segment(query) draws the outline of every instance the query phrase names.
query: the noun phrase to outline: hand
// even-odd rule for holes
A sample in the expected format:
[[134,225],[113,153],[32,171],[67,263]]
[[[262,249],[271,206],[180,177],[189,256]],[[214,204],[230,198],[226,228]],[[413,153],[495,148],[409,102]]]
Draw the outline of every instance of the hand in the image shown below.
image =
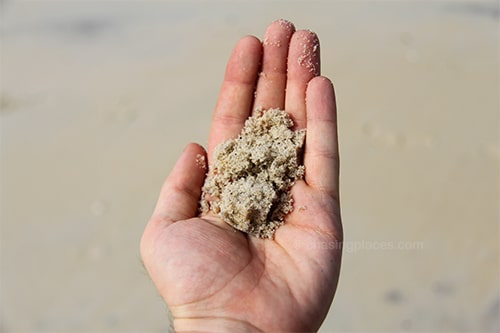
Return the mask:
[[328,312],[336,289],[340,269],[342,233],[340,216],[338,176],[339,168],[336,123],[336,111],[333,87],[329,80],[319,76],[319,42],[316,35],[308,30],[296,31],[290,22],[279,20],[269,25],[263,43],[251,36],[244,37],[237,44],[231,55],[213,118],[208,146],[208,159],[209,165],[215,147],[222,142],[238,135],[245,121],[256,107],[286,109],[298,128],[307,128],[304,152],[305,178],[293,186],[294,211],[286,216],[284,225],[277,230],[273,240],[256,238],[234,230],[214,215],[198,216],[197,209],[206,172],[196,159],[207,154],[201,146],[193,144],[187,146],[162,188],[157,205],[141,240],[141,253],[146,269],[171,311],[176,332],[261,332],[317,331]]

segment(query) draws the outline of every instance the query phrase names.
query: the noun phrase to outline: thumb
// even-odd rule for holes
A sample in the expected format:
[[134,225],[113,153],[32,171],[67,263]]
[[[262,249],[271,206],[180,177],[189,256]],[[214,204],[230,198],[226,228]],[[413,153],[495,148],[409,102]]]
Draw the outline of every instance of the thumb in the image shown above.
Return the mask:
[[177,161],[173,169],[162,187],[157,204],[154,211],[153,216],[170,224],[176,221],[191,218],[197,215],[198,205],[201,193],[201,188],[203,184],[207,170],[206,150],[198,144],[190,143],[186,147]]

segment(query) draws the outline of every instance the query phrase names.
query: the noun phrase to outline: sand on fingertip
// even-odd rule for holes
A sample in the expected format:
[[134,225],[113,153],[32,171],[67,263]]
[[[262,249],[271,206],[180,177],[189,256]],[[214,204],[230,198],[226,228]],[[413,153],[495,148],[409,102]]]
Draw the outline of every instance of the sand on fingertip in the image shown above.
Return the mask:
[[304,172],[304,166],[300,165],[299,154],[305,140],[305,129],[292,131],[293,122],[287,112],[279,109],[270,109],[265,111],[257,110],[256,114],[247,120],[238,138],[228,140],[219,145],[214,152],[214,160],[209,167],[208,174],[203,187],[200,208],[202,213],[214,212],[224,221],[236,229],[260,238],[272,238],[277,228],[284,224],[284,217],[293,210],[292,198],[289,191],[296,180],[303,178]]
[[301,54],[298,58],[297,61],[299,65],[304,67],[312,73],[319,73],[319,69],[320,65],[318,56],[320,43],[318,39],[314,32],[308,30],[308,34],[303,39],[301,42],[302,46],[302,50]]
[[283,40],[272,38],[269,35],[269,29],[267,30],[263,40],[262,43],[265,46],[271,46],[278,47],[278,48],[282,46],[282,42],[288,41],[295,30],[294,24],[289,21],[284,19],[278,19],[271,24],[271,26],[276,23],[283,29],[285,29],[287,33],[285,39]]
[[197,154],[196,157],[196,165],[201,169],[207,169],[207,165],[205,156],[201,154]]

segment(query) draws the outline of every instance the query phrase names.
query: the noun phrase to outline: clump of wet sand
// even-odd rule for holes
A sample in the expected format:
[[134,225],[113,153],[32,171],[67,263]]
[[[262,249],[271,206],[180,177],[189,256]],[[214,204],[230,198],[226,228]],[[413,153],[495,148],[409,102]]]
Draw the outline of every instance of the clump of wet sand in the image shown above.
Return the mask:
[[202,196],[200,204],[202,213],[214,212],[224,221],[236,229],[260,238],[272,238],[275,232],[284,222],[284,217],[293,210],[293,203],[290,191],[293,184],[304,176],[304,166],[300,164],[299,153],[303,145],[305,137],[305,129],[293,131],[293,122],[287,112],[279,109],[257,110],[255,115],[247,120],[238,138],[228,140],[217,146],[202,191]]

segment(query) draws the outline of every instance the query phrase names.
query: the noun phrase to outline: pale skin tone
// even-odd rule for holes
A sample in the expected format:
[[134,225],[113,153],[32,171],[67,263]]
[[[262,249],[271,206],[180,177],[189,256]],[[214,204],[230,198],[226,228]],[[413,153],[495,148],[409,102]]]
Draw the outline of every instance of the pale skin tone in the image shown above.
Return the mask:
[[[320,74],[320,60],[318,39],[314,33],[304,30],[296,31],[291,22],[275,21],[267,29],[263,42],[252,36],[243,37],[235,47],[228,62],[224,79],[213,117],[207,152],[198,144],[188,144],[162,187],[158,202],[141,240],[141,253],[144,264],[160,294],[170,308],[176,332],[313,332],[318,330],[328,311],[336,289],[340,270],[342,233],[339,199],[339,166],[334,89],[331,82]],[[306,176],[292,187],[295,211],[286,216],[284,225],[277,230],[273,239],[259,239],[234,230],[213,214],[199,216],[198,209],[202,186],[207,172],[197,161],[200,155],[207,157],[209,166],[214,148],[223,141],[237,136],[252,111],[259,106],[285,109],[292,117],[297,128],[306,128],[307,132],[303,158]]]

